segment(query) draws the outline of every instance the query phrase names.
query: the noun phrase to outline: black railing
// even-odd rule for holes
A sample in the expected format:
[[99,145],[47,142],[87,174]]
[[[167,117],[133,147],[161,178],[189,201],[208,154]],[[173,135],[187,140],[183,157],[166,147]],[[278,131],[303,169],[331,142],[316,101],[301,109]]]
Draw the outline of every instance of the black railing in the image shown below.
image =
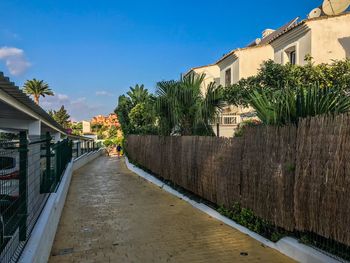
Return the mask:
[[65,169],[71,160],[87,152],[98,150],[98,145],[92,142],[72,142],[68,138],[56,143],[52,143],[52,139],[49,133],[44,136],[28,137],[26,132],[22,132],[14,139],[5,141],[0,139],[0,262],[16,262],[19,258],[22,251],[41,213],[50,194],[56,191],[62,179]]
[[84,154],[98,150],[103,145],[99,142],[89,141],[73,141],[73,158],[77,158]]

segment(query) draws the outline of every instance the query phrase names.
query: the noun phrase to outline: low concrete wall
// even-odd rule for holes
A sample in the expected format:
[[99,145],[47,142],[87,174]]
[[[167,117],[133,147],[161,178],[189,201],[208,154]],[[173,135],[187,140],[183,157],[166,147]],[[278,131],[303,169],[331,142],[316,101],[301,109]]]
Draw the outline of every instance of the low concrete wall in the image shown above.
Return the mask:
[[79,157],[74,160],[73,168],[73,172],[74,171],[82,167],[93,160],[105,153],[105,149],[100,149],[99,151],[95,152],[88,153]]
[[105,149],[100,149],[99,151],[86,154],[83,155],[68,164],[59,187],[56,193],[52,193],[49,198],[35,226],[19,260],[20,263],[45,263],[48,261],[56,232],[63,209],[70,184],[73,172],[105,153]]

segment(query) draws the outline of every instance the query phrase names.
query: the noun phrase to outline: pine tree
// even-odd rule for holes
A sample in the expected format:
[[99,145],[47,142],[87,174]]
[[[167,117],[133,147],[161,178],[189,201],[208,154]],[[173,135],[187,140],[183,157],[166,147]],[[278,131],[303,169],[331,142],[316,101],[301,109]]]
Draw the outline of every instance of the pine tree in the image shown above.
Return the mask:
[[70,116],[67,111],[64,107],[64,105],[62,105],[60,109],[57,111],[53,110],[49,110],[49,115],[58,123],[63,127],[67,129],[67,128],[69,128],[70,121],[69,123]]

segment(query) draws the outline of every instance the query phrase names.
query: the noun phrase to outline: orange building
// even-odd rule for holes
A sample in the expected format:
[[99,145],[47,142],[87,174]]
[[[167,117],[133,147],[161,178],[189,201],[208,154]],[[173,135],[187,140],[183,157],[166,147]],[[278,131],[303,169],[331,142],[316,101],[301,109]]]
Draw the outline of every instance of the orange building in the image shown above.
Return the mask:
[[117,115],[114,113],[112,113],[107,116],[99,115],[98,115],[92,118],[91,123],[92,125],[97,124],[98,124],[110,127],[115,126],[113,127],[118,127],[120,126]]

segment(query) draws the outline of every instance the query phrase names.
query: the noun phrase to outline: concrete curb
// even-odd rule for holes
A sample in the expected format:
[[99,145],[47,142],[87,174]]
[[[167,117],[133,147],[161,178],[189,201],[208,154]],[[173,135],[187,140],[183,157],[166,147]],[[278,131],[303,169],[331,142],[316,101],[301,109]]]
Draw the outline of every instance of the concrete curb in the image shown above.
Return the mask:
[[236,223],[232,220],[222,215],[215,210],[202,203],[199,203],[191,199],[167,185],[160,180],[153,176],[136,166],[130,163],[127,157],[125,157],[128,169],[135,173],[139,176],[156,185],[161,188],[165,191],[178,197],[189,203],[194,207],[202,211],[212,217],[236,229],[241,232],[246,234],[268,247],[272,248],[289,257],[299,262],[306,263],[339,263],[341,262],[313,248],[300,243],[295,239],[291,237],[287,237],[283,238],[276,243],[275,243],[240,225]]
[[74,171],[78,169],[79,169],[91,161],[95,159],[101,155],[105,152],[105,149],[100,149],[96,152],[91,152],[83,155],[79,157],[74,160],[73,168],[73,172]]
[[55,236],[60,219],[68,192],[73,172],[99,156],[104,152],[103,148],[98,151],[85,154],[74,160],[69,163],[62,178],[60,185],[56,193],[51,193],[41,214],[34,228],[26,245],[18,262],[21,263],[46,263],[48,261]]

